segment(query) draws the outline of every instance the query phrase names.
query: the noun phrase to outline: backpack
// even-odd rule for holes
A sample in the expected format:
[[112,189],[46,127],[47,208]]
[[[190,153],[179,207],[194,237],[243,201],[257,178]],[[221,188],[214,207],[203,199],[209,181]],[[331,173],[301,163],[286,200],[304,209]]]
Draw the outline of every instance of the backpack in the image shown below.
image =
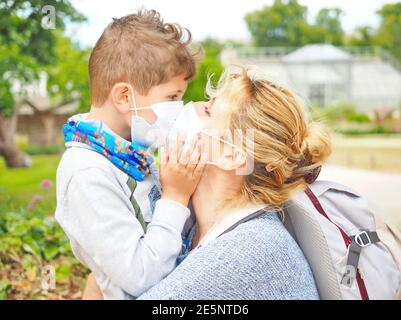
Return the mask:
[[364,300],[373,299],[401,299],[401,234],[396,228],[385,222],[377,212],[372,210],[366,201],[354,191],[343,185],[329,181],[315,181],[303,192],[299,193],[285,204],[284,209],[285,216],[284,224],[301,248],[311,267],[321,299],[360,299]]

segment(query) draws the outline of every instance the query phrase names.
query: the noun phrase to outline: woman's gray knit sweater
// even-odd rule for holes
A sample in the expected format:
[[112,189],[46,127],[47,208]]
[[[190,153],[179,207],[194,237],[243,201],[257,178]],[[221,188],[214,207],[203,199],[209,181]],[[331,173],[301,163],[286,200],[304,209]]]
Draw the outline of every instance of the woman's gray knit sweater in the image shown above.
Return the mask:
[[285,228],[276,214],[267,213],[244,223],[227,233],[191,252],[188,256],[175,270],[159,283],[142,295],[138,299],[319,299],[314,279],[308,264],[300,248]]

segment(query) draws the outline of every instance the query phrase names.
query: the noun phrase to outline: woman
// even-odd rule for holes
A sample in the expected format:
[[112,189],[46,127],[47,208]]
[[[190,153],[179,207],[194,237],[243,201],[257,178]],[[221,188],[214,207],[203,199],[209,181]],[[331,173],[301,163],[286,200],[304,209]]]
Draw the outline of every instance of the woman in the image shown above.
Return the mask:
[[[244,67],[238,72],[228,74],[222,78],[216,90],[209,90],[210,99],[199,116],[202,122],[202,139],[210,161],[192,198],[196,223],[188,234],[187,249],[179,259],[180,263],[174,271],[158,284],[142,295],[139,299],[319,299],[318,294],[310,268],[301,250],[282,224],[281,215],[283,205],[293,193],[302,190],[330,153],[330,143],[328,133],[316,123],[307,123],[301,107],[295,96],[290,91],[267,80],[252,79]],[[244,138],[236,146],[228,140],[227,129],[232,136],[241,131]]]

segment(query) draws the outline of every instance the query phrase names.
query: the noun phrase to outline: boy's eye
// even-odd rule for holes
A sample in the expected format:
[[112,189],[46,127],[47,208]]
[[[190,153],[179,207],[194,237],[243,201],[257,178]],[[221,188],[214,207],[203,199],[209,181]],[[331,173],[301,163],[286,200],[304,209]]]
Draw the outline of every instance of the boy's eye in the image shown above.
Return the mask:
[[168,99],[172,101],[176,101],[178,99],[178,95],[170,95],[172,96],[168,96]]

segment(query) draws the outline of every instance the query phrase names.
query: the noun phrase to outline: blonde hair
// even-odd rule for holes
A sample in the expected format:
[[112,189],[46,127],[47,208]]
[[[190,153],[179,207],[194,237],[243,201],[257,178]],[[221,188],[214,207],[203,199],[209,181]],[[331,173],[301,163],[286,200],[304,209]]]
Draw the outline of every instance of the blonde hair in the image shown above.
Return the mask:
[[253,145],[243,141],[242,148],[254,161],[254,171],[246,177],[242,190],[245,200],[268,204],[279,209],[293,193],[307,187],[306,176],[319,168],[331,153],[331,145],[329,133],[320,123],[308,122],[300,102],[292,92],[271,81],[264,79],[252,79],[248,74],[250,70],[240,66],[238,72],[226,72],[219,81],[217,88],[213,89],[209,82],[207,90],[209,96],[217,96],[225,101],[229,109],[229,113],[227,123],[230,130],[240,130],[244,132],[248,130],[253,130]]
[[114,19],[106,28],[93,49],[89,61],[89,73],[92,104],[96,106],[102,105],[106,100],[114,84],[118,82],[128,82],[142,94],[146,94],[152,87],[166,82],[178,75],[184,74],[187,80],[192,79],[196,72],[196,63],[202,53],[200,49],[195,52],[190,52],[191,35],[190,31],[174,23],[164,23],[157,11],[141,9],[135,14],[128,15],[118,19]]

